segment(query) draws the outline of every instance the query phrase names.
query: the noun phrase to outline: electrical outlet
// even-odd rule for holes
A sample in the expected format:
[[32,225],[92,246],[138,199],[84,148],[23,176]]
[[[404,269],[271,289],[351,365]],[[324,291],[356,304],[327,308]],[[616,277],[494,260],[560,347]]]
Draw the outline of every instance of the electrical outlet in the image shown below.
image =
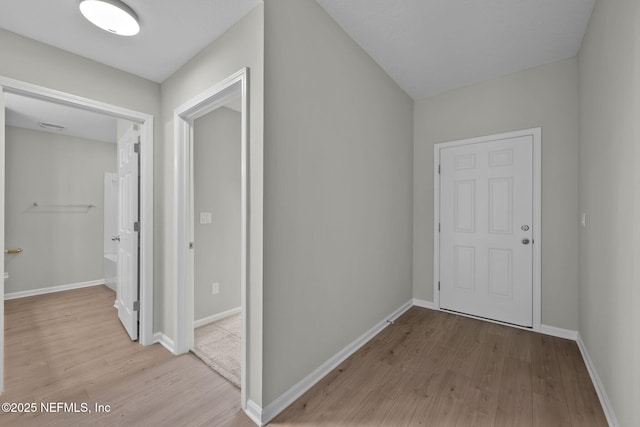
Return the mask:
[[215,282],[217,283],[212,283],[211,287],[212,289],[212,294],[214,295],[219,293],[220,287],[219,283]]

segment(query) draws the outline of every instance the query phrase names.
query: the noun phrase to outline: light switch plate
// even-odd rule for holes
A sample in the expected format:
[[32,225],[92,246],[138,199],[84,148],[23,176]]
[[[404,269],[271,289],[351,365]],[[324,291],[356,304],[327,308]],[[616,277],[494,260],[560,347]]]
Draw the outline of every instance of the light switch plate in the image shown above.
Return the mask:
[[583,212],[581,215],[581,218],[580,223],[582,227],[586,227],[586,213]]
[[210,212],[200,212],[200,224],[211,224],[212,222],[212,213]]

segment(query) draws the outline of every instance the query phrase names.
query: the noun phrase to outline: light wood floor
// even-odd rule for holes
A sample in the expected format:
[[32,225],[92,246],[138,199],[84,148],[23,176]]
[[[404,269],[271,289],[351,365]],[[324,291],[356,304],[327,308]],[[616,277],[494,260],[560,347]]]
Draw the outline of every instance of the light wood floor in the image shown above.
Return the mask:
[[107,425],[130,426],[146,425],[161,426],[255,426],[241,410],[239,391],[232,385],[191,354],[176,357],[158,344],[146,347],[130,341],[118,320],[113,303],[116,295],[104,285],[53,294],[5,301],[5,371],[5,391],[0,397],[0,402],[65,402],[88,403],[91,409],[95,403],[111,405],[111,412],[102,414],[62,413],[16,415],[0,413],[0,426],[100,426]]
[[305,394],[273,421],[271,425],[435,426],[607,426],[606,421],[598,399],[575,342],[446,313],[413,307]]
[[[311,426],[321,425],[382,426],[606,426],[606,421],[578,349],[574,342],[431,310],[412,308],[321,381],[274,420],[270,425]],[[17,415],[0,413],[0,425],[37,426],[104,425],[141,426],[254,426],[240,408],[238,390],[192,355],[174,356],[158,345],[144,347],[130,341],[118,321],[113,304],[114,294],[103,286],[5,302],[6,326],[5,390],[0,402],[86,402],[112,405],[109,414],[53,414]]]

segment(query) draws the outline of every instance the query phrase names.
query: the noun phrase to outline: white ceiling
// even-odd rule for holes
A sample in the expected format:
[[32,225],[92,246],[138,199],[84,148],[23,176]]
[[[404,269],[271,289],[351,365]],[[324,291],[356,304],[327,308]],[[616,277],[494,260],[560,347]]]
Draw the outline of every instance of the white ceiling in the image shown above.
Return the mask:
[[[409,95],[416,99],[577,55],[595,0],[317,0],[320,5],[370,54]],[[262,0],[124,0],[140,17],[141,33],[133,37],[115,36],[95,27],[83,18],[78,9],[79,0],[3,0],[0,4],[0,27],[149,79],[158,82],[163,81],[255,7]]]
[[133,37],[122,37],[105,32],[87,21],[81,14],[78,7],[80,0],[0,0],[0,27],[5,29],[143,77],[159,83],[163,81],[260,3],[260,0],[124,0],[138,15],[141,28],[140,33]]
[[[24,96],[6,93],[5,97],[6,107],[6,125],[66,135],[112,143],[116,143],[117,125],[117,120],[113,117],[89,111]],[[65,126],[64,131],[53,131],[45,129],[40,126],[41,122],[50,123]]]
[[409,95],[416,99],[574,56],[578,52],[595,0],[356,0],[316,0],[338,23]]

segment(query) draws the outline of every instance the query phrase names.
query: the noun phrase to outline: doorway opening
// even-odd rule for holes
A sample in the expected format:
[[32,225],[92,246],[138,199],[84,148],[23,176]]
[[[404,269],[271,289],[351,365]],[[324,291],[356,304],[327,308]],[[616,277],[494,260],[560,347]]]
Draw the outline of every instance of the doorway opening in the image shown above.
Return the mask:
[[[153,233],[153,118],[149,115],[89,99],[6,78],[0,76],[0,107],[5,113],[5,98],[20,99],[50,108],[66,109],[67,113],[73,110],[82,115],[108,118],[107,122],[127,126],[136,133],[135,141],[131,140],[130,149],[135,151],[135,172],[132,171],[130,188],[135,188],[135,194],[130,194],[126,201],[132,217],[139,219],[129,226],[136,231],[131,235],[130,270],[129,293],[126,300],[119,294],[117,300],[121,302],[121,310],[128,313],[128,325],[123,322],[132,339],[146,345],[153,344]],[[102,197],[98,200],[75,200],[63,195],[52,186],[48,191],[45,187],[37,199],[32,201],[25,209],[33,217],[48,218],[54,215],[67,220],[72,213],[75,219],[85,220],[99,209],[101,215],[106,213]],[[2,362],[4,354],[4,303],[0,313],[0,377],[4,378],[4,366]],[[0,131],[0,150],[3,166],[5,162],[5,124],[3,119]],[[99,241],[99,247],[103,248],[104,227],[96,231],[95,241]],[[106,188],[106,170],[101,172],[98,186]],[[117,171],[115,148],[112,148],[114,161],[111,169]],[[3,210],[6,196],[3,184],[1,201]],[[80,187],[86,185],[80,180],[69,181]],[[1,262],[1,270],[5,271],[6,255]],[[0,235],[1,244],[5,247],[5,233]],[[106,249],[104,253],[104,266],[106,267],[107,254]],[[122,268],[122,259],[114,263]],[[3,281],[1,290],[4,298],[5,286]],[[5,171],[1,170],[2,178],[5,182]],[[91,283],[75,283],[81,287]],[[124,273],[117,268],[117,275]],[[98,264],[103,264],[101,255]],[[103,195],[101,187],[98,194]],[[119,133],[113,128],[113,134]],[[6,220],[2,217],[3,226]],[[19,132],[12,128],[13,133]]]
[[[206,360],[206,344],[214,354],[208,363],[240,388],[242,409],[246,410],[247,392],[247,338],[249,334],[247,319],[248,219],[248,69],[244,68],[176,109],[174,117],[176,147],[176,233],[175,238],[176,282],[176,330],[175,353],[180,354],[192,351]],[[197,350],[195,327],[202,327],[202,339]],[[229,359],[239,359],[239,372],[221,372],[235,369]]]
[[225,104],[193,121],[193,137],[190,162],[191,167],[192,197],[191,203],[193,238],[194,332],[194,346],[190,349],[210,367],[240,389],[242,328],[241,321],[241,208],[241,107],[239,93]]

